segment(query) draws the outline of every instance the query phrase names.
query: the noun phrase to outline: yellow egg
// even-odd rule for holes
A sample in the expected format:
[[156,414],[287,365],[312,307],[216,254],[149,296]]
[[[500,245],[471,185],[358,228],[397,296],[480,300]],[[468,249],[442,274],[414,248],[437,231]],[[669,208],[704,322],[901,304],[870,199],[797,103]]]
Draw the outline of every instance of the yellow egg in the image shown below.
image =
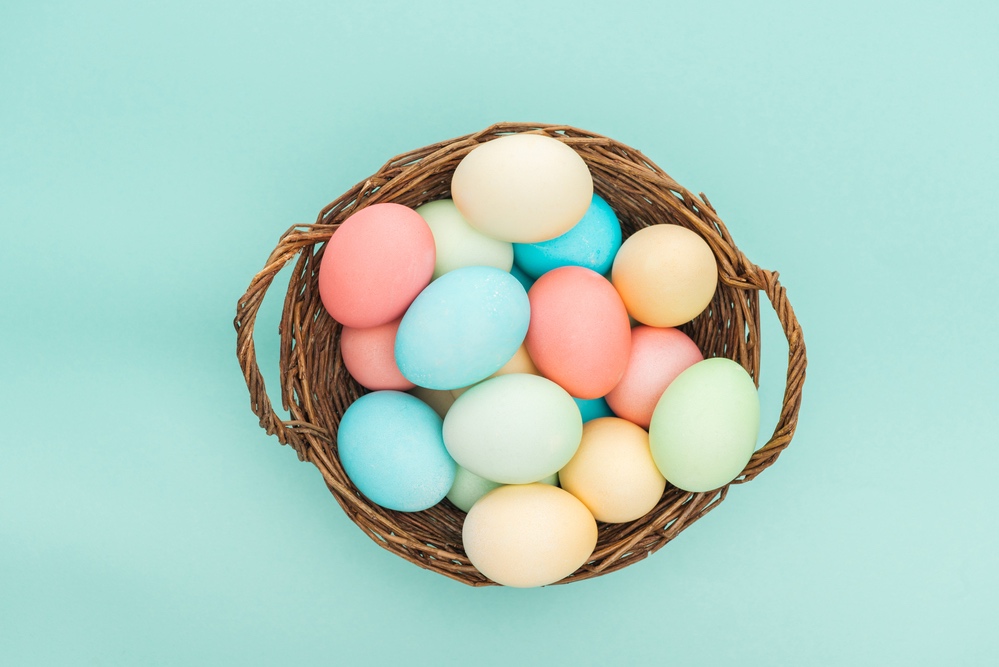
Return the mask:
[[462,536],[465,551],[473,566],[494,582],[511,587],[534,587],[554,583],[573,573],[589,559],[597,544],[597,527],[594,518],[579,500],[560,488],[539,483],[503,486],[488,493],[472,506],[464,521]]
[[654,327],[674,327],[692,320],[708,306],[714,294],[718,278],[717,262],[709,246],[698,234],[678,225],[660,224],[641,229],[626,240],[617,254],[612,268],[611,279],[630,315],[639,322]]
[[562,487],[583,502],[597,520],[613,523],[632,521],[645,515],[657,504],[665,489],[666,480],[657,468],[651,452],[648,432],[633,423],[616,417],[604,417],[584,423],[582,439],[578,450],[569,463],[560,470],[559,477]]

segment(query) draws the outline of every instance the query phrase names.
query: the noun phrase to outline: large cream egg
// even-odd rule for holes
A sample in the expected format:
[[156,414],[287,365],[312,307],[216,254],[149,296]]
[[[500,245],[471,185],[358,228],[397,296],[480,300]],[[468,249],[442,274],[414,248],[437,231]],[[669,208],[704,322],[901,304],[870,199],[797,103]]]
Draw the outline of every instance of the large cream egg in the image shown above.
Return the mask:
[[559,237],[581,220],[591,203],[593,191],[592,177],[585,162],[572,148],[557,139],[537,134],[513,134],[492,140],[478,146],[461,160],[452,177],[451,192],[454,203],[470,225],[491,238],[518,243],[536,243]]
[[472,506],[464,521],[462,535],[464,549],[473,566],[494,582],[511,587],[534,587],[554,583],[573,573],[589,559],[595,548],[598,534],[595,520],[584,504],[568,492],[545,484],[535,484],[503,486],[488,493]]

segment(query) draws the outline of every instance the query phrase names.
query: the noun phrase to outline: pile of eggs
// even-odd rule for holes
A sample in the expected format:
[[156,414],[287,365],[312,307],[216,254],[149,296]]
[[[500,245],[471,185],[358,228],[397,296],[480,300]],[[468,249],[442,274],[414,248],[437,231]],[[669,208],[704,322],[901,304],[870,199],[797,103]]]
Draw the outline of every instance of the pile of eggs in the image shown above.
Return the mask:
[[656,507],[668,483],[689,492],[709,491],[725,485],[741,473],[755,449],[760,408],[753,379],[739,364],[724,358],[704,359],[694,342],[676,327],[698,316],[711,302],[719,278],[714,255],[700,235],[674,224],[646,226],[622,242],[622,229],[614,210],[595,192],[587,163],[567,144],[539,134],[513,134],[484,143],[466,155],[453,173],[450,199],[429,202],[415,209],[392,203],[373,204],[346,218],[326,245],[319,272],[320,295],[327,312],[342,325],[340,346],[344,367],[368,391],[345,410],[337,432],[338,455],[346,475],[369,501],[398,512],[422,511],[446,499],[466,513],[461,537],[468,559],[488,579],[520,588],[550,584],[571,574],[590,558],[597,543],[597,524],[635,521]]

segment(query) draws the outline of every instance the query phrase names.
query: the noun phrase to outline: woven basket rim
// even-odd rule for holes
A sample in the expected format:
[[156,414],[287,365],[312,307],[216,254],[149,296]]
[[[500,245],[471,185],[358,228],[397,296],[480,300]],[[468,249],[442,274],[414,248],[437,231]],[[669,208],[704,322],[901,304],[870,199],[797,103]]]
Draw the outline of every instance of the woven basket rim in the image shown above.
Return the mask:
[[[652,554],[724,500],[731,484],[747,483],[773,464],[792,440],[797,422],[807,362],[801,327],[776,273],[754,265],[737,247],[706,195],[694,196],[639,151],[604,136],[570,126],[535,123],[497,123],[482,130],[399,154],[321,210],[314,224],[292,226],[283,235],[236,305],[237,356],[250,396],[250,405],[266,432],[294,448],[301,460],[315,464],[341,508],[376,544],[416,564],[472,586],[495,585],[469,564],[459,541],[464,513],[446,500],[425,512],[401,513],[376,506],[360,494],[343,472],[336,455],[335,427],[347,406],[365,391],[346,373],[339,355],[339,327],[320,306],[316,278],[325,243],[345,217],[371,204],[390,201],[414,206],[449,193],[450,173],[461,158],[480,144],[506,134],[527,132],[547,135],[570,145],[584,158],[594,175],[595,190],[609,201],[621,219],[625,237],[648,224],[681,224],[702,235],[714,253],[719,267],[719,290],[708,310],[684,328],[707,356],[728,356],[743,365],[759,385],[760,341],[758,294],[763,291],[775,311],[788,342],[788,366],[780,419],[768,442],[756,450],[743,472],[730,484],[710,492],[688,493],[668,485],[661,501],[648,515],[628,524],[599,524],[601,537],[593,556],[576,573],[557,583],[569,583],[617,571]],[[253,332],[258,310],[277,273],[294,259],[294,269],[286,292],[280,327],[282,405],[292,418],[285,420],[275,413],[257,363]]]

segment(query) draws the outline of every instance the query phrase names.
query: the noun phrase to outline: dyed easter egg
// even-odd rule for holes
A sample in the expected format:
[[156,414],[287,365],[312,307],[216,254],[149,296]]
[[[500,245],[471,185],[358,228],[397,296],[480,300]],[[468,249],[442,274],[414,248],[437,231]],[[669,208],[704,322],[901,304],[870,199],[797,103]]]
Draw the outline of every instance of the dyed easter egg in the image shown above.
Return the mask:
[[590,399],[604,396],[618,383],[627,365],[631,343],[631,335],[627,312],[616,290],[604,277],[586,268],[572,266],[555,269],[540,277],[529,292],[531,315],[526,341],[528,351],[535,364],[544,376],[556,382],[577,398]]
[[343,362],[353,378],[361,385],[372,390],[407,390],[415,386],[403,377],[395,361],[394,349],[396,336],[401,318],[379,326],[362,329],[343,327],[340,338],[340,345]]
[[511,267],[510,272],[522,285],[526,291],[529,291],[532,286],[533,286],[534,280],[531,276],[527,275],[524,271],[515,264]]
[[611,417],[615,416],[604,397],[592,399],[581,399],[573,398],[579,408],[584,424],[589,421],[603,417]]
[[656,328],[642,325],[631,329],[632,340],[631,353],[626,370],[620,381],[606,397],[608,404],[615,414],[647,429],[658,401],[667,387],[680,373],[699,361],[703,360],[703,356],[697,346],[687,335],[675,328]]
[[[454,482],[446,497],[457,507],[463,511],[468,512],[473,505],[485,494],[503,485],[499,483],[487,480],[458,465]],[[540,484],[558,485],[558,474],[556,473],[538,481]]]
[[493,266],[508,272],[513,265],[513,249],[510,243],[485,236],[467,223],[450,198],[427,203],[415,209],[427,223],[433,234],[436,251],[436,258],[433,275],[435,279],[452,270],[468,266]]
[[556,472],[571,459],[578,446],[582,431],[582,421],[578,408],[566,391],[553,382],[542,377],[525,374],[510,374],[492,378],[470,388],[456,400],[444,420],[443,432],[445,445],[451,455],[459,465],[484,478],[506,484],[523,484],[538,481]]
[[737,363],[725,358],[710,358],[692,365],[673,380],[662,395],[653,414],[649,431],[652,455],[660,471],[671,484],[686,491],[697,492],[714,490],[729,483],[742,472],[754,452],[759,428],[760,409],[757,391],[751,376]]
[[656,327],[674,327],[691,320],[705,309],[713,297],[718,279],[718,271],[715,258],[708,244],[696,233],[678,225],[670,224],[659,224],[641,229],[628,238],[617,253],[612,268],[612,281],[631,315],[641,323]]
[[594,518],[581,501],[558,487],[536,484],[503,486],[488,493],[472,506],[463,522],[462,543],[472,565],[490,580],[510,587],[533,587],[551,584],[572,574],[590,558],[596,546],[597,528]]
[[469,224],[487,236],[504,241],[523,243],[534,243],[554,238],[566,232],[580,221],[590,204],[593,191],[592,177],[585,162],[572,148],[557,139],[537,134],[513,134],[494,139],[478,146],[466,155],[457,166],[452,177],[451,192],[455,204]]
[[584,425],[580,446],[573,458],[559,472],[561,486],[583,502],[597,520],[612,523],[632,521],[643,516],[655,507],[664,492],[666,480],[657,468],[651,454],[648,434],[644,429],[626,420],[615,417],[607,417],[591,421]]
[[594,192],[591,203],[582,219],[567,232],[553,239],[533,244],[513,244],[516,265],[529,275],[536,278],[553,269],[563,266],[583,266],[603,275],[610,271],[615,256],[622,243],[622,231],[618,218],[607,202]]
[[508,362],[523,342],[530,317],[530,303],[520,283],[507,272],[493,267],[476,266],[453,270],[431,283],[413,302],[402,319],[396,339],[395,357],[403,376],[414,384],[432,389],[444,390],[461,388],[479,381],[496,372]]
[[369,206],[348,217],[333,234],[325,247],[318,278],[319,291],[323,305],[332,317],[343,325],[355,328],[366,328],[381,325],[401,317],[415,297],[429,284],[434,269],[435,255],[433,234],[423,218],[410,208],[392,203],[381,203]]
[[456,466],[443,445],[441,418],[427,405],[412,395],[395,391],[377,391],[362,396],[352,403],[343,414],[337,433],[337,442],[340,461],[348,477],[361,492],[374,503],[390,509],[408,512],[424,510],[434,505],[444,498],[454,481]]

